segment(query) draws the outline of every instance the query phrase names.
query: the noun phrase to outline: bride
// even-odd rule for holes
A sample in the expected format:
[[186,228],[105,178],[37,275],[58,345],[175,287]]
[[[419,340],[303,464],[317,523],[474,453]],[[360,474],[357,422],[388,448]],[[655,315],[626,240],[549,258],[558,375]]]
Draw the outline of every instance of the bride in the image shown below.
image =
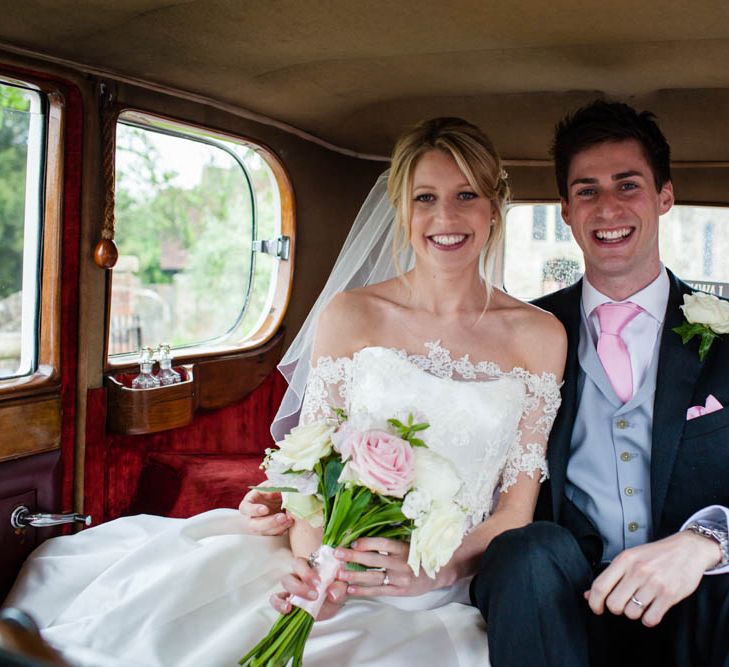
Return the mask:
[[[413,409],[428,418],[428,447],[451,460],[465,482],[459,499],[474,525],[449,563],[432,579],[423,573],[416,577],[407,566],[407,544],[382,538],[360,539],[352,549],[337,549],[337,558],[378,569],[365,571],[341,570],[304,651],[306,667],[337,665],[393,667],[427,662],[447,666],[489,665],[486,633],[479,612],[469,605],[468,584],[488,543],[503,531],[530,523],[541,481],[546,476],[545,446],[557,408],[566,347],[565,331],[554,317],[503,292],[483,279],[502,234],[508,189],[499,158],[487,137],[476,127],[460,119],[442,118],[424,122],[404,134],[395,146],[387,186],[395,221],[384,230],[393,238],[396,259],[410,247],[415,259],[413,268],[396,277],[322,298],[311,354],[307,324],[287,356],[301,357],[274,431],[279,438],[300,417],[303,423],[323,416],[335,405],[383,418]],[[311,596],[316,576],[305,558],[318,547],[320,535],[302,520],[290,525],[290,549],[284,536],[263,537],[289,528],[287,517],[252,493],[242,504],[249,511],[217,510],[184,520],[145,516],[123,518],[76,535],[47,541],[29,558],[7,602],[33,614],[47,639],[76,664],[160,667],[232,665],[267,632],[277,614],[290,612],[289,594]],[[392,210],[387,202],[372,200],[385,181],[381,178],[366,205],[369,217],[359,236],[373,251],[359,254],[354,280],[339,281],[338,288],[371,282],[369,256],[383,251],[381,228]]]

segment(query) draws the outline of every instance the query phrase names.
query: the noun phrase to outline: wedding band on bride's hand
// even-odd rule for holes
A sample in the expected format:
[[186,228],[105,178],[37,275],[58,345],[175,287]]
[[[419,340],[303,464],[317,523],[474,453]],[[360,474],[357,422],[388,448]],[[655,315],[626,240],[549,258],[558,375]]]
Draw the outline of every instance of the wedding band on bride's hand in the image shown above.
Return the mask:
[[389,586],[390,584],[390,580],[388,575],[386,571],[385,570],[385,575],[383,581],[383,586]]

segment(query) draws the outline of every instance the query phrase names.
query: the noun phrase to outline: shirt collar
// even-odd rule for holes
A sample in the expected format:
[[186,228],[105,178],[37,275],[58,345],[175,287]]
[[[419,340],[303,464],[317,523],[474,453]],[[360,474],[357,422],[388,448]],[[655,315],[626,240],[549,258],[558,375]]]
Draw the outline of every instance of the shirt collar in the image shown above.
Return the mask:
[[[656,320],[659,324],[663,323],[669,295],[670,283],[665,267],[661,264],[661,270],[657,278],[639,291],[623,300],[623,302],[629,301],[635,303]],[[582,306],[585,314],[589,317],[593,314],[594,309],[605,302],[613,302],[610,298],[598,291],[589,281],[586,276],[583,276],[582,291]]]

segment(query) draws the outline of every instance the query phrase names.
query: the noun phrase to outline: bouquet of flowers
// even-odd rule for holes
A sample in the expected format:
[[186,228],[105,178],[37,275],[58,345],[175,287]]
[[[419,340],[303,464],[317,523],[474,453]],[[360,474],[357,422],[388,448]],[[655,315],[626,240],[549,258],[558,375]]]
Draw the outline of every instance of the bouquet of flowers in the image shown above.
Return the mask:
[[[293,597],[294,610],[276,621],[267,635],[238,664],[249,667],[285,667],[291,660],[294,667],[301,666],[304,646],[331,583],[336,579],[341,564],[334,557],[334,548],[348,546],[360,537],[383,537],[410,541],[408,564],[416,575],[422,568],[432,579],[460,545],[467,528],[466,514],[456,500],[462,483],[451,462],[429,449],[421,437],[429,425],[424,421],[416,421],[412,413],[381,422],[364,413],[347,416],[341,409],[333,409],[337,418],[295,427],[274,450],[267,450],[264,462],[270,486],[259,487],[262,491],[281,492],[284,507],[295,516],[323,529],[322,545],[317,553],[315,563],[321,581],[316,602]],[[350,562],[351,569],[365,569]]]

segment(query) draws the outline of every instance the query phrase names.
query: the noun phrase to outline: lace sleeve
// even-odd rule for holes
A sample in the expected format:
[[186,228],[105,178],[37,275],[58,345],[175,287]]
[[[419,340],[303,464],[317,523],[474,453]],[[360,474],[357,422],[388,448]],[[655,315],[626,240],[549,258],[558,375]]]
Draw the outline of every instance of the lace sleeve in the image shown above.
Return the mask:
[[321,357],[311,369],[305,391],[302,407],[300,423],[305,424],[331,417],[333,407],[347,409],[351,376],[351,359],[344,357],[333,359],[329,357]]
[[525,473],[533,478],[536,471],[540,471],[540,482],[546,481],[548,474],[546,451],[547,441],[561,400],[560,387],[553,373],[545,373],[538,375],[523,371],[520,375],[526,386],[526,394],[518,431],[508,453],[501,479],[501,492],[505,491],[515,484],[520,473]]

